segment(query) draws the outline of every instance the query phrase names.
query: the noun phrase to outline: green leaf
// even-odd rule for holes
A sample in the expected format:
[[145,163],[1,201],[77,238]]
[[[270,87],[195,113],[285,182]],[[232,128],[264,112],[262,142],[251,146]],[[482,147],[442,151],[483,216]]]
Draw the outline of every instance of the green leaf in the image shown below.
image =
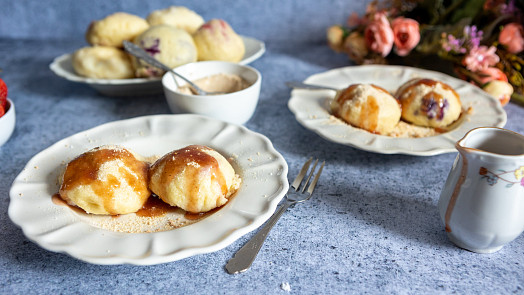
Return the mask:
[[442,49],[441,41],[443,33],[455,35],[458,38],[462,36],[464,27],[471,24],[471,18],[465,18],[459,22],[451,25],[421,26],[421,39],[416,49],[420,52],[426,54],[436,54],[441,53]]
[[[470,0],[466,1],[453,1],[453,4],[448,8],[450,17],[449,18],[450,23],[455,23],[459,21],[464,18],[473,18],[477,15],[482,11],[485,0]],[[457,8],[451,7],[456,5],[456,3],[459,3],[460,7],[455,7]]]

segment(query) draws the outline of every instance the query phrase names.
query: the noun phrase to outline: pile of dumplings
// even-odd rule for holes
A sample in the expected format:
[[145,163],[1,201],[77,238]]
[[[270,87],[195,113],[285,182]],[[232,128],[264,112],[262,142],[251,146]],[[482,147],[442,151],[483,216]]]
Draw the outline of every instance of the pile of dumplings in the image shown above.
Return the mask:
[[214,60],[238,62],[242,59],[245,53],[245,46],[243,40],[231,27],[228,23],[221,19],[213,19],[206,22],[202,17],[195,12],[185,7],[179,6],[172,6],[165,9],[152,11],[145,19],[135,15],[123,12],[117,12],[99,20],[93,21],[88,27],[85,37],[90,46],[76,50],[72,57],[73,67],[76,73],[84,77],[100,79],[118,79],[160,77],[164,71],[146,64],[127,54],[123,49],[123,41],[133,42],[159,61],[172,68],[188,63],[197,61]]
[[461,116],[462,108],[459,94],[450,86],[440,81],[423,78],[416,78],[406,82],[399,87],[394,95],[382,88],[372,84],[353,84],[339,91],[330,104],[331,112],[351,125],[375,134],[388,135],[395,129],[401,120],[416,126],[438,129],[444,129],[456,121]]
[[119,146],[101,146],[90,150],[80,155],[68,163],[59,179],[60,185],[59,196],[71,206],[76,206],[91,214],[106,215],[116,215],[134,213],[141,209],[149,198],[153,194],[166,203],[192,213],[201,213],[210,211],[225,204],[228,200],[239,188],[242,180],[228,161],[218,152],[210,147],[198,145],[192,145],[169,152],[153,163],[146,161],[139,155],[127,148]]

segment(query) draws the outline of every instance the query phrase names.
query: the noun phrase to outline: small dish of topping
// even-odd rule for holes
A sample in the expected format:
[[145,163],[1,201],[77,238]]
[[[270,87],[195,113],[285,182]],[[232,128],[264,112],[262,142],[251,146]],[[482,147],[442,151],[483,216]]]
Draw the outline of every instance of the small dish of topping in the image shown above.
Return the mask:
[[220,61],[206,61],[186,64],[176,68],[176,72],[185,77],[207,92],[218,92],[222,94],[206,95],[198,95],[186,82],[170,73],[165,74],[162,79],[165,94],[169,107],[173,113],[190,113],[204,115],[235,124],[244,124],[250,119],[254,112],[258,102],[261,82],[261,74],[254,68],[236,63]]
[[[248,82],[241,77],[237,75],[233,75],[229,74],[221,73],[209,76],[193,81],[197,86],[209,92],[213,93],[218,93],[223,94],[236,92],[244,89],[250,86]],[[198,93],[189,85],[185,85],[181,87],[176,91],[183,94],[198,95]]]
[[7,98],[7,87],[4,81],[0,78],[0,146],[7,142],[14,130],[15,126],[15,107],[13,101]]

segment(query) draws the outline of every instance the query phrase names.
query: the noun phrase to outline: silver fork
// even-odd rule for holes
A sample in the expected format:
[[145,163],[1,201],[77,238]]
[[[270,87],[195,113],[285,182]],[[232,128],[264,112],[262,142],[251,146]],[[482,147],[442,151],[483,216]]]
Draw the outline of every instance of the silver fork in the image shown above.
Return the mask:
[[[171,73],[177,76],[189,84],[193,88],[197,95],[210,95],[223,94],[226,92],[215,92],[205,91],[198,86],[194,83],[185,77],[179,74],[169,67],[148,54],[145,50],[131,42],[127,41],[123,41],[123,45],[125,50],[129,53],[137,58],[142,60],[150,65]],[[176,78],[175,83],[177,83]]]
[[[300,185],[307,173],[310,165],[313,159],[309,158],[306,162],[293,182],[286,196],[286,200],[268,221],[265,226],[240,249],[236,253],[227,263],[225,267],[229,274],[233,274],[243,272],[247,270],[255,259],[263,244],[268,234],[272,228],[277,222],[283,213],[291,206],[310,199],[312,195],[313,191],[322,172],[325,162],[323,162],[313,180],[309,183],[315,172],[316,167],[318,163],[318,158],[315,162],[308,176],[300,189]],[[307,191],[305,191],[308,183]]]

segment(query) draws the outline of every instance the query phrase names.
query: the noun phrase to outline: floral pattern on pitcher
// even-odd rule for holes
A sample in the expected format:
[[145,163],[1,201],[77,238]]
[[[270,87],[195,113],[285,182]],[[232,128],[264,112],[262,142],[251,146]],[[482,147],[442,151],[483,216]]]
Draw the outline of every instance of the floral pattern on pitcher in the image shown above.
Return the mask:
[[[524,187],[524,165],[513,171],[508,171],[498,170],[501,172],[497,174],[491,171],[484,167],[480,167],[479,172],[483,179],[485,179],[490,186],[494,186],[500,180],[506,182],[506,187],[511,187],[515,184],[519,184]],[[514,174],[516,181],[508,180],[505,175],[510,174],[510,172]]]

